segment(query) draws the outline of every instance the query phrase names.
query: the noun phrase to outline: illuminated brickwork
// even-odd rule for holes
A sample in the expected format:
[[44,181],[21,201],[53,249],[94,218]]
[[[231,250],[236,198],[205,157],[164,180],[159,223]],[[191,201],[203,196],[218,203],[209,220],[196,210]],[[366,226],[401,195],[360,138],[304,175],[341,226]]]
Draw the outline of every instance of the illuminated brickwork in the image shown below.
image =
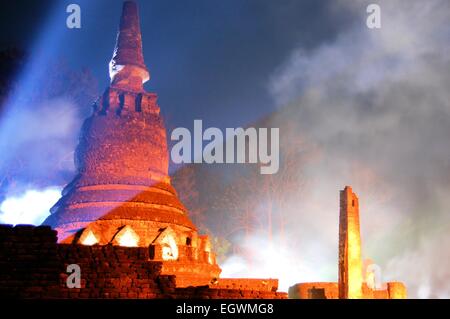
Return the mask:
[[156,94],[145,92],[143,85],[150,77],[144,62],[137,4],[128,0],[124,4],[116,45],[110,65],[111,84],[94,105],[93,114],[84,122],[75,154],[75,162],[78,173],[72,182],[65,187],[61,198],[51,210],[51,214],[43,224],[48,225],[57,230],[59,242],[89,245],[114,245],[126,247],[146,247],[152,249],[152,261],[168,261],[161,270],[166,274],[176,274],[179,285],[206,284],[218,277],[221,271],[210,248],[209,238],[198,235],[196,228],[189,218],[187,210],[178,198],[168,175],[169,162],[165,127],[161,117]]
[[51,210],[51,214],[42,225],[49,225],[57,231],[59,243],[72,246],[58,246],[60,250],[68,249],[69,255],[77,251],[89,251],[89,245],[93,252],[104,249],[98,247],[137,247],[150,263],[158,262],[160,276],[172,275],[176,287],[203,286],[213,284],[216,289],[239,289],[270,294],[279,284],[273,280],[219,279],[220,271],[208,236],[199,234],[188,216],[188,212],[178,198],[175,190],[172,186],[168,172],[169,163],[166,131],[157,102],[157,94],[144,91],[143,84],[151,77],[144,61],[137,4],[128,0],[124,4],[115,48],[109,67],[111,83],[95,104],[93,113],[82,125],[79,143],[75,152],[75,162],[78,175],[64,188],[61,198]]
[[[177,280],[188,280],[176,276],[163,274],[164,262],[152,260],[150,249],[142,247],[124,247],[112,245],[101,245],[89,246],[57,243],[57,232],[46,226],[18,226],[0,225],[0,297],[37,298],[209,298],[239,299],[244,298],[287,298],[286,293],[276,293],[277,281],[272,280],[266,281],[259,279],[237,280],[233,279],[206,284],[198,285],[194,287],[180,288]],[[80,268],[81,288],[70,288],[66,285],[69,274],[66,267],[71,264],[77,264]],[[196,267],[187,262],[184,267]]]
[[407,293],[405,285],[400,282],[389,282],[385,284],[386,288],[380,289],[370,288],[363,279],[363,269],[361,255],[361,243],[359,213],[359,201],[357,196],[353,192],[351,187],[347,186],[340,193],[339,239],[338,279],[338,283],[328,282],[300,283],[293,285],[289,290],[289,297],[296,299],[399,299],[403,299],[407,297]]
[[359,204],[358,197],[353,192],[351,188],[347,186],[344,190],[340,192],[340,205],[339,238],[339,268],[338,279],[339,298],[346,299],[355,299],[362,298],[362,286],[363,282],[362,271],[361,244],[359,213]]

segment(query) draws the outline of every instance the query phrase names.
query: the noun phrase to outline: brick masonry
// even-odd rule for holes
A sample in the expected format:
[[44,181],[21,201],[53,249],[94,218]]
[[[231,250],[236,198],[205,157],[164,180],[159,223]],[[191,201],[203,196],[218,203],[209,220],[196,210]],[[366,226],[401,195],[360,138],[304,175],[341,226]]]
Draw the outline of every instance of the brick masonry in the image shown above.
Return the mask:
[[[125,247],[109,245],[101,245],[87,246],[76,244],[58,244],[56,231],[47,226],[36,226],[20,225],[13,227],[9,225],[0,225],[0,297],[49,299],[50,298],[190,298],[208,299],[215,298],[225,299],[288,298],[286,293],[276,292],[278,281],[272,280],[244,279],[218,279],[216,283],[201,286],[178,288],[176,282],[176,276],[161,274],[165,262],[149,260],[149,248],[139,247]],[[81,288],[68,288],[66,282],[69,275],[66,271],[69,264],[78,264],[81,269]]]

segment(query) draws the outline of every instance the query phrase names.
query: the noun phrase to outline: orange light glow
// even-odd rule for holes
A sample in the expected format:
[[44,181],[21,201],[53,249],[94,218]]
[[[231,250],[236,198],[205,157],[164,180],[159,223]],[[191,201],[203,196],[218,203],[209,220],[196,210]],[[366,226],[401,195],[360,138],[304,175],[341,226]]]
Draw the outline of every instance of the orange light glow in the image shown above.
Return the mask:
[[126,228],[122,233],[117,236],[119,236],[118,240],[117,240],[120,246],[127,247],[136,247],[138,246],[139,238],[137,234],[130,228]]
[[373,289],[377,289],[378,287],[376,285],[375,276],[374,272],[371,271],[366,273],[366,283],[369,288]]
[[168,235],[164,237],[162,241],[161,241],[163,245],[162,250],[162,256],[163,260],[174,260],[178,259],[178,248],[175,240],[173,236],[169,235]]
[[355,299],[362,298],[362,286],[363,280],[362,273],[361,250],[361,243],[359,233],[359,229],[353,229],[353,227],[349,227],[348,236],[348,279],[348,299]]
[[82,242],[83,246],[84,245],[90,246],[98,243],[98,240],[94,234],[89,230],[88,234],[85,237]]

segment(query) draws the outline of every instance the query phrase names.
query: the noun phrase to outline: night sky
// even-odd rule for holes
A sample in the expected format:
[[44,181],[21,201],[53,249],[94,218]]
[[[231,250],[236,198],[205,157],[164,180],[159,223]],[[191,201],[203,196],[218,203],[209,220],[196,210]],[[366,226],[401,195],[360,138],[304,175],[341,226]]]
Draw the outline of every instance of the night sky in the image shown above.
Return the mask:
[[[254,122],[264,115],[273,111],[277,105],[269,93],[268,86],[271,75],[289,56],[294,48],[300,46],[306,50],[310,50],[324,42],[333,39],[353,18],[351,14],[330,11],[328,1],[303,1],[289,0],[280,2],[270,1],[174,1],[139,1],[145,60],[151,74],[151,79],[146,85],[147,89],[158,93],[161,109],[171,126],[192,126],[193,119],[203,119],[206,126],[235,127]],[[67,29],[65,22],[67,15],[65,9],[72,1],[16,1],[3,4],[0,16],[0,47],[5,48],[15,46],[32,53],[42,37],[51,36],[56,39],[48,58],[62,59],[75,68],[87,67],[93,72],[101,90],[108,85],[108,64],[112,54],[121,11],[121,0],[108,1],[77,1],[81,8],[82,29]]]
[[[294,150],[298,160],[291,171],[305,187],[292,189],[283,211],[291,246],[281,244],[269,251],[267,238],[256,232],[244,245],[253,251],[261,268],[252,270],[253,275],[279,277],[285,288],[294,281],[336,280],[338,191],[349,184],[360,197],[364,258],[374,259],[383,269],[383,279],[405,281],[410,297],[427,298],[450,298],[450,256],[450,46],[450,2],[446,0],[380,0],[382,28],[370,30],[366,25],[368,0],[313,0],[185,1],[177,0],[143,1],[139,3],[144,57],[152,78],[145,85],[147,90],[157,93],[168,132],[180,126],[192,129],[194,119],[202,119],[204,127],[235,127],[260,124],[281,129],[281,157]],[[0,223],[40,223],[59,197],[61,189],[74,175],[73,152],[85,112],[75,111],[74,102],[54,95],[37,103],[24,102],[31,93],[46,86],[48,76],[64,72],[51,67],[57,61],[64,61],[74,70],[89,69],[98,83],[98,96],[109,84],[108,65],[113,53],[122,5],[121,0],[39,1],[16,0],[2,3],[0,13],[0,50],[17,48],[28,53],[27,66],[16,75],[17,90],[0,107]],[[72,2],[81,6],[81,29],[68,29],[66,8]],[[221,266],[229,276],[236,264],[243,265],[242,256],[232,256]],[[256,216],[264,216],[268,197],[263,194],[257,201]],[[18,214],[16,210],[29,207],[27,194],[36,198],[33,212]],[[248,276],[246,271],[232,275]],[[90,101],[82,106],[89,111]]]

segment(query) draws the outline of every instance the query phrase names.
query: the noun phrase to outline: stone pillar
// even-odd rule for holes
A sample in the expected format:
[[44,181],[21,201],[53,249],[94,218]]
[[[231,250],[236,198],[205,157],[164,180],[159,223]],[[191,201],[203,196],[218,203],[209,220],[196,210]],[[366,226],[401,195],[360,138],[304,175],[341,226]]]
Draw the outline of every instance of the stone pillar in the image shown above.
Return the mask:
[[352,191],[351,187],[347,186],[340,193],[340,209],[339,232],[339,275],[338,273],[339,298],[344,299],[352,299],[363,298],[362,287],[363,280],[362,275],[361,243],[360,234],[359,211],[359,205],[357,196]]

